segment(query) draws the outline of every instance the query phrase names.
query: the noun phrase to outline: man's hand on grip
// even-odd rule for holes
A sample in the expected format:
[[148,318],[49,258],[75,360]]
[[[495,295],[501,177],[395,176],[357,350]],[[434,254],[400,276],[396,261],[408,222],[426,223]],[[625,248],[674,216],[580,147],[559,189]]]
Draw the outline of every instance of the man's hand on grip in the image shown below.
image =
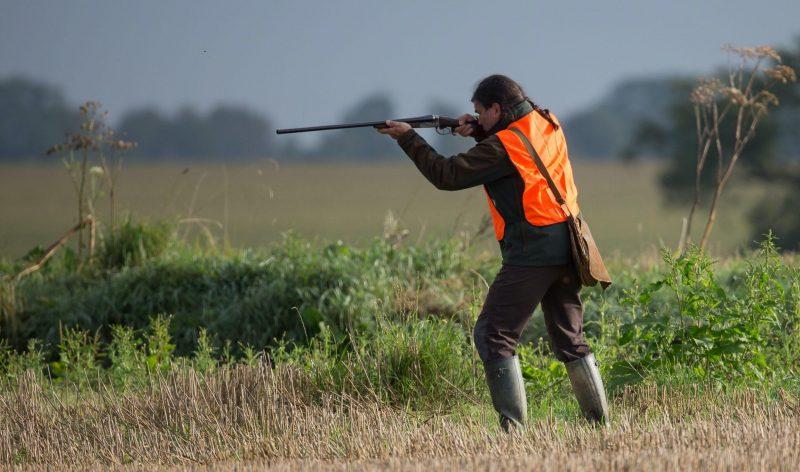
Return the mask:
[[458,118],[460,125],[454,129],[454,133],[464,137],[472,136],[474,128],[470,122],[478,121],[473,115],[469,114],[464,114]]

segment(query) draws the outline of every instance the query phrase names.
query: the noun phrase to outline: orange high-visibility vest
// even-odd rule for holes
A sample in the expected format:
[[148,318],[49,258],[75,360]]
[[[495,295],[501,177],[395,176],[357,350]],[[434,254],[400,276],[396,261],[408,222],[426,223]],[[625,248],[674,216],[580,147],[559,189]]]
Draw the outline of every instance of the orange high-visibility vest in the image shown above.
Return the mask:
[[[524,182],[524,190],[522,196],[522,204],[526,221],[535,226],[544,226],[566,221],[567,216],[557,202],[545,179],[540,173],[532,156],[527,152],[525,144],[521,140],[510,128],[517,128],[525,134],[542,160],[557,187],[560,191],[573,215],[579,215],[577,199],[578,192],[574,182],[571,166],[568,157],[567,146],[562,127],[553,114],[549,115],[559,126],[558,131],[538,112],[534,110],[511,124],[506,129],[496,133]],[[505,232],[505,222],[487,192],[487,197],[497,240],[502,240]]]

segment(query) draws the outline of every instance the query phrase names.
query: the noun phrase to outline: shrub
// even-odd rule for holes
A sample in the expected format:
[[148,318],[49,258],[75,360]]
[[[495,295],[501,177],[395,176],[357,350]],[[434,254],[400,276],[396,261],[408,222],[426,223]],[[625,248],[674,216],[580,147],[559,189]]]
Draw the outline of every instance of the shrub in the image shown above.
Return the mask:
[[348,332],[371,330],[374,326],[373,313],[381,312],[397,319],[410,309],[398,294],[430,290],[436,299],[452,300],[448,305],[437,307],[437,313],[446,317],[457,314],[467,297],[466,284],[476,280],[466,267],[467,256],[455,242],[445,241],[422,247],[395,248],[378,239],[361,250],[338,242],[320,248],[290,235],[268,250],[202,254],[180,245],[162,246],[164,234],[150,226],[123,224],[117,238],[109,240],[103,252],[103,269],[76,272],[55,268],[24,279],[16,289],[15,331],[7,330],[1,334],[17,349],[22,349],[29,338],[41,339],[52,357],[60,340],[59,326],[91,331],[108,343],[112,337],[111,326],[118,325],[140,330],[147,328],[152,313],[172,313],[170,331],[179,355],[189,355],[196,344],[199,328],[205,328],[216,349],[229,342],[234,355],[240,355],[242,347],[271,348],[279,338],[298,344],[305,343],[319,332],[320,323],[325,323],[337,338],[346,337]]
[[644,286],[634,285],[619,302],[629,316],[620,326],[616,343],[619,348],[619,357],[610,373],[614,385],[636,382],[655,373],[681,372],[692,380],[711,380],[722,386],[733,381],[764,381],[780,371],[784,373],[800,360],[797,353],[798,304],[797,281],[798,270],[782,263],[771,238],[762,243],[759,255],[748,260],[744,272],[733,275],[727,287],[721,285],[712,260],[695,247],[682,256],[675,258],[666,250],[662,253],[667,269],[661,278]]
[[[314,381],[316,394],[333,391],[375,397],[392,403],[415,402],[446,405],[450,396],[485,392],[469,336],[484,285],[478,279],[491,277],[498,261],[474,256],[454,241],[441,241],[422,246],[395,247],[379,240],[357,249],[338,242],[320,247],[290,235],[268,250],[202,254],[176,244],[137,265],[75,273],[57,265],[24,279],[15,289],[15,329],[1,332],[7,349],[25,352],[30,339],[38,339],[27,361],[17,357],[14,366],[34,364],[43,353],[52,361],[55,374],[80,384],[106,366],[121,387],[136,385],[140,376],[174,368],[177,357],[192,357],[192,366],[207,372],[240,357],[256,364],[264,349],[269,357],[303,367]],[[647,379],[652,383],[711,382],[721,387],[745,382],[796,387],[800,362],[800,270],[795,262],[780,258],[771,239],[767,239],[758,253],[718,264],[696,248],[678,258],[664,250],[660,263],[646,269],[634,264],[616,264],[615,283],[606,293],[594,288],[584,290],[586,336],[599,357],[607,385],[613,388]],[[529,391],[538,397],[567,389],[563,367],[551,357],[539,313],[525,335],[535,342],[519,347]]]
[[467,395],[472,395],[483,382],[482,372],[466,331],[460,326],[448,320],[426,319],[401,322],[382,320],[375,331],[351,336],[348,341],[336,340],[325,327],[307,347],[288,350],[284,347],[274,352],[273,361],[277,364],[299,366],[311,376],[317,397],[334,392],[347,394],[358,397],[375,399],[395,405],[412,405],[418,408],[452,407]]
[[96,257],[96,261],[102,269],[118,269],[124,267],[130,267],[141,266],[147,259],[161,256],[167,248],[173,233],[173,227],[164,221],[156,224],[149,224],[133,221],[130,216],[123,221],[121,225],[112,232],[103,243]]

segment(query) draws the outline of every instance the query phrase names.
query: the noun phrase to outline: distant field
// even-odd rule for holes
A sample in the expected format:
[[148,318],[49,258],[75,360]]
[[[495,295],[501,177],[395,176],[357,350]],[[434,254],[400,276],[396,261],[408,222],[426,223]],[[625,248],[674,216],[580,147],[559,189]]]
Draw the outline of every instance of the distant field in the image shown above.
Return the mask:
[[[218,241],[226,239],[234,246],[262,246],[280,237],[280,233],[290,229],[306,236],[357,243],[382,233],[384,219],[389,211],[399,218],[413,240],[465,230],[474,232],[487,212],[485,197],[481,187],[458,192],[439,192],[423,178],[412,164],[398,159],[398,163],[389,165],[281,165],[268,161],[244,165],[141,165],[124,168],[119,187],[119,208],[147,218],[204,218],[218,222],[211,226]],[[651,251],[662,242],[675,246],[687,208],[663,208],[657,182],[658,164],[648,163],[631,165],[575,162],[574,170],[580,193],[580,204],[604,252],[625,255]],[[0,165],[0,257],[16,258],[37,244],[48,245],[76,221],[74,197],[66,172],[59,166],[34,166]],[[724,202],[712,242],[712,253],[729,253],[748,242],[746,212],[765,189],[749,187]],[[104,211],[108,205],[102,197],[97,204]],[[492,244],[487,232],[485,243]]]

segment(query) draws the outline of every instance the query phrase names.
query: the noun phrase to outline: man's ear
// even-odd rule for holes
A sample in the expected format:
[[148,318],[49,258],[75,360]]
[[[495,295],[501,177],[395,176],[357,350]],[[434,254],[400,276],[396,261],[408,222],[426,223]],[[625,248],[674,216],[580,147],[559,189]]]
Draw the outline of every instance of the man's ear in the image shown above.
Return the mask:
[[502,109],[499,103],[493,103],[491,106],[492,111],[498,115],[499,117],[502,113]]

